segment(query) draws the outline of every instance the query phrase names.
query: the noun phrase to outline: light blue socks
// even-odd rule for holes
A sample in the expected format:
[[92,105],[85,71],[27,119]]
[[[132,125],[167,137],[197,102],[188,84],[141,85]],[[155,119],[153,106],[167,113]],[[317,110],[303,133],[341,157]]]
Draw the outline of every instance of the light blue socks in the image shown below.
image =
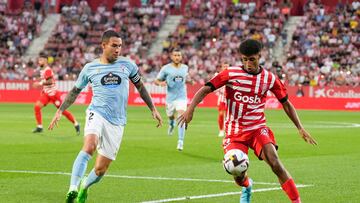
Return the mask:
[[86,189],[91,186],[91,185],[96,183],[100,181],[103,176],[104,175],[98,176],[96,175],[95,170],[96,169],[92,169],[92,170],[89,174],[83,186],[84,189]]
[[91,155],[83,151],[80,151],[78,155],[73,164],[72,173],[71,175],[70,190],[77,190],[78,185],[79,186],[81,179],[84,175],[86,171],[88,161],[91,159]]

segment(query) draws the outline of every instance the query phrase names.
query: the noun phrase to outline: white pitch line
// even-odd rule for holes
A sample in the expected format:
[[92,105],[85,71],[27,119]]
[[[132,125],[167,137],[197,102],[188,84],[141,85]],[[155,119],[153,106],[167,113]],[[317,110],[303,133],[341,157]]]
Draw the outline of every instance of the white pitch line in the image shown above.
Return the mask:
[[[137,176],[115,175],[109,174],[106,174],[107,177],[119,178],[128,179],[132,179],[153,180],[160,180],[179,181],[200,182],[212,182],[229,183],[233,183],[235,182],[231,180],[227,180],[207,179],[185,178],[179,178],[161,177],[157,177]],[[61,172],[53,172],[39,171],[19,170],[1,170],[0,168],[0,173],[15,173],[34,174],[55,175],[66,175],[70,177],[71,173]],[[279,185],[279,183],[256,182],[254,182],[254,183],[254,184],[265,185]]]
[[[144,203],[160,203],[165,202],[180,201],[187,200],[200,199],[218,197],[234,195],[238,195],[242,193],[240,192],[225,192],[227,193],[223,193],[211,194],[206,195],[190,196],[182,197],[165,199],[149,201],[141,202]],[[253,193],[258,192],[262,192],[279,190],[283,189],[280,187],[274,187],[272,188],[266,188],[256,189],[252,190]],[[314,185],[297,185],[296,184],[297,188],[310,187]]]

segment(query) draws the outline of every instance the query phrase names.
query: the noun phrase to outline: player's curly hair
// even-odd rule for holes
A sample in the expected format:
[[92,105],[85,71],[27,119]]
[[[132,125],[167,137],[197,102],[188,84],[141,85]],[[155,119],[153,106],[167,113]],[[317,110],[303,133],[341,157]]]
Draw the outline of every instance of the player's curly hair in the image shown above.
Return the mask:
[[256,54],[257,54],[262,50],[263,46],[263,45],[260,41],[252,39],[247,39],[241,43],[238,51],[242,54],[246,56],[250,56]]

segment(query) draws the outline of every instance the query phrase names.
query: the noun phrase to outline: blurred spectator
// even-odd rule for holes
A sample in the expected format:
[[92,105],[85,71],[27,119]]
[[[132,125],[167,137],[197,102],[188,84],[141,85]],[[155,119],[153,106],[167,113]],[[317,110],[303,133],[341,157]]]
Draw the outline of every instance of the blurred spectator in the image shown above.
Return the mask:
[[360,17],[360,11],[359,2],[345,5],[339,5],[334,13],[327,13],[325,8],[317,2],[310,0],[305,9],[305,19],[301,21],[294,33],[290,51],[289,51],[286,64],[293,64],[290,66],[286,66],[287,79],[291,85],[299,83],[307,86],[307,80],[303,80],[299,75],[309,75],[309,84],[313,86],[326,86],[324,85],[339,86],[347,85],[354,86],[358,86],[359,82],[360,72],[358,68],[360,65],[360,27],[358,24]]
[[43,7],[35,4],[35,8],[30,1],[25,1],[21,10],[11,11],[7,8],[7,2],[2,0],[0,3],[0,26],[1,30],[0,37],[0,79],[7,79],[11,80],[16,79],[28,79],[32,71],[28,70],[30,63],[24,63],[21,59],[31,42],[40,32],[40,27],[44,17]]

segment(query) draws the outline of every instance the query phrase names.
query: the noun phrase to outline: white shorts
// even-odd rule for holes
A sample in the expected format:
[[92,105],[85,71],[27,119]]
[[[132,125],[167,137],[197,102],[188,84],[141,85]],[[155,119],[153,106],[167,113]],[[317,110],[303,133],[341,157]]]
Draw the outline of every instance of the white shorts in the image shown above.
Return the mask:
[[124,126],[118,125],[114,125],[109,122],[101,116],[101,115],[94,111],[86,111],[86,120],[84,132],[86,136],[90,134],[94,134],[98,137],[98,141],[97,148],[98,153],[112,160],[115,160],[121,143],[124,130]]
[[179,110],[186,111],[187,107],[187,101],[185,100],[176,100],[170,103],[166,103],[166,113],[168,117],[172,116],[174,115],[176,111],[181,111]]

